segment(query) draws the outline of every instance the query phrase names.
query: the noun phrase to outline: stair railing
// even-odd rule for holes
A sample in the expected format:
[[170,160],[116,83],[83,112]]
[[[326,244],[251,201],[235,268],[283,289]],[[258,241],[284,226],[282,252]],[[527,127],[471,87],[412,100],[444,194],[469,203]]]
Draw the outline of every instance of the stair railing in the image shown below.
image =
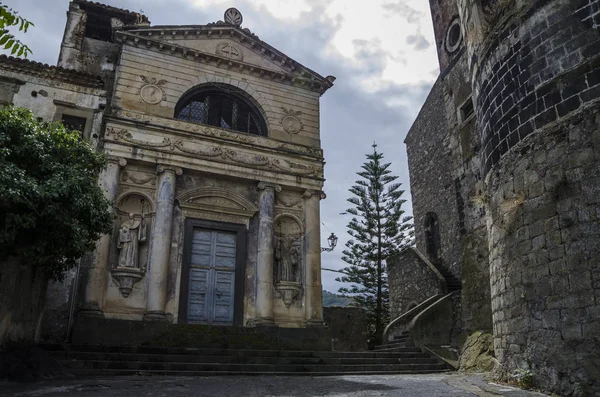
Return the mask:
[[404,313],[389,323],[386,327],[384,331],[383,338],[384,341],[392,341],[395,335],[401,335],[404,331],[409,331],[410,324],[415,317],[432,304],[443,296],[443,294],[439,294],[431,297],[422,302],[413,308]]

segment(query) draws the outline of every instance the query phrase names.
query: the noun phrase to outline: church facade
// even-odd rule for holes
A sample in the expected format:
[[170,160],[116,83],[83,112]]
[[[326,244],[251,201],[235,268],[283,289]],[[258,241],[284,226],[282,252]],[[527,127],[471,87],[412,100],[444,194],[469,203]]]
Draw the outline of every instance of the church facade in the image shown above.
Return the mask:
[[323,156],[319,136],[319,99],[336,79],[319,75],[264,42],[242,25],[242,14],[233,8],[227,10],[223,21],[195,26],[152,26],[144,15],[82,0],[71,1],[68,16],[57,68],[7,57],[0,58],[0,83],[4,86],[2,102],[30,108],[43,119],[60,121],[82,132],[82,137],[108,156],[108,165],[98,181],[114,205],[114,231],[99,240],[95,251],[81,260],[79,268],[70,275],[77,298],[76,313],[111,319],[233,326],[261,325],[297,328],[323,325],[320,260],[320,200],[324,198]]

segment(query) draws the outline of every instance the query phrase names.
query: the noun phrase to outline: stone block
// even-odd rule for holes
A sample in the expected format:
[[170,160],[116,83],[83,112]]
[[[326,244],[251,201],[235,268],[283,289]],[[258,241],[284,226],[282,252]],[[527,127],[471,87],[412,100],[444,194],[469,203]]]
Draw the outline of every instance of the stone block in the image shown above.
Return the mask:
[[555,261],[555,260],[563,258],[565,255],[565,246],[566,245],[562,244],[561,245],[552,247],[549,247],[548,252],[548,259],[551,261]]
[[548,247],[557,246],[563,244],[563,240],[561,232],[558,230],[550,232],[546,232],[546,246]]
[[563,339],[568,340],[577,340],[582,339],[583,335],[582,328],[581,324],[571,324],[569,325],[564,325],[561,329],[561,334]]
[[536,222],[529,226],[529,234],[530,238],[533,238],[540,235],[544,233],[546,221],[542,220]]
[[568,307],[568,303],[566,298],[564,296],[558,295],[551,295],[546,298],[546,307],[549,309],[559,309],[563,308]]
[[570,287],[568,275],[564,274],[563,275],[556,277],[552,277],[551,281],[552,287],[552,293],[555,295],[560,295],[568,293],[571,290]]
[[573,272],[568,275],[569,279],[570,289],[575,291],[592,290],[592,282],[591,273],[588,271],[579,271]]
[[546,247],[546,236],[542,235],[541,235],[534,238],[533,237],[532,244],[532,250],[537,252],[541,250]]

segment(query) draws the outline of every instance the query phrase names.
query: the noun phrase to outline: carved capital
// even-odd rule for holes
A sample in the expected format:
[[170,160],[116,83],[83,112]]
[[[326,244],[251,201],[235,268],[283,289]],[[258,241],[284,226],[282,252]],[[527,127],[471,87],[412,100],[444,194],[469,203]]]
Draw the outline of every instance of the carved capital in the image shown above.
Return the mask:
[[108,163],[118,164],[119,166],[124,167],[127,165],[127,161],[126,159],[112,156],[109,156],[108,159]]
[[260,190],[272,189],[276,192],[281,192],[282,189],[280,185],[267,182],[259,182],[257,186],[257,189]]
[[182,175],[183,171],[180,167],[173,166],[167,165],[162,165],[162,164],[157,166],[157,173],[169,172],[173,172],[174,173],[177,175]]
[[322,191],[318,190],[306,190],[303,194],[302,196],[303,198],[308,199],[314,196],[317,196],[321,200],[326,198],[326,194]]

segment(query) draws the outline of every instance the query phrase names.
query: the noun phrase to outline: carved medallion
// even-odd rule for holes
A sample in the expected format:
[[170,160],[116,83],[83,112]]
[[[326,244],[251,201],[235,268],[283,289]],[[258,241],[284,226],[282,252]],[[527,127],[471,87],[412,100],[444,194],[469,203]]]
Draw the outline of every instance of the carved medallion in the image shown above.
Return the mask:
[[243,53],[240,48],[228,42],[221,42],[217,44],[216,53],[227,58],[237,60],[243,60]]
[[163,91],[161,87],[163,85],[168,81],[164,80],[158,80],[155,78],[151,78],[149,79],[145,76],[139,76],[145,84],[141,88],[139,94],[143,101],[149,104],[157,104],[161,102],[166,99],[166,95]]
[[241,12],[235,8],[230,8],[225,11],[224,16],[224,20],[226,23],[234,25],[239,27],[242,23],[243,22],[243,18]]
[[302,111],[296,111],[282,107],[284,114],[283,118],[281,119],[281,123],[285,131],[291,134],[296,134],[303,130],[304,125],[301,121],[298,116],[302,115]]

